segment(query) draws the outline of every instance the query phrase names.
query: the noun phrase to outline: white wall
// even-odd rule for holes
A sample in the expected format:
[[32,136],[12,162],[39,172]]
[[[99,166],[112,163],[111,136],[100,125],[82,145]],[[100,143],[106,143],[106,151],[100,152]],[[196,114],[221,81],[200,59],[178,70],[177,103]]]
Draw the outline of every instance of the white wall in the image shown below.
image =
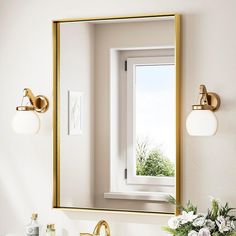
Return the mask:
[[[104,216],[110,222],[113,235],[165,235],[159,227],[167,222],[167,217],[153,216],[136,216],[112,214],[65,212],[51,209],[52,189],[52,106],[46,114],[41,115],[42,127],[40,134],[34,137],[24,137],[15,135],[11,129],[11,119],[14,113],[14,107],[20,102],[22,89],[27,86],[36,92],[45,94],[52,100],[52,37],[50,20],[58,18],[137,14],[142,13],[175,12],[183,13],[182,22],[182,121],[182,188],[183,200],[191,199],[199,205],[201,210],[208,205],[208,196],[213,195],[225,200],[236,206],[236,190],[235,186],[236,174],[236,91],[235,84],[236,72],[235,68],[236,60],[236,30],[234,26],[236,18],[236,2],[232,0],[225,1],[221,0],[141,0],[137,1],[117,0],[86,0],[43,0],[39,1],[25,0],[0,0],[0,95],[1,101],[0,126],[0,236],[8,232],[23,233],[24,227],[32,211],[38,211],[42,223],[56,222],[58,228],[64,228],[64,235],[77,235],[81,231],[91,231],[96,221]],[[199,83],[205,83],[211,91],[218,92],[222,99],[222,107],[217,114],[220,126],[219,131],[215,137],[207,138],[196,138],[188,136],[184,128],[184,120],[197,96],[197,91]]]

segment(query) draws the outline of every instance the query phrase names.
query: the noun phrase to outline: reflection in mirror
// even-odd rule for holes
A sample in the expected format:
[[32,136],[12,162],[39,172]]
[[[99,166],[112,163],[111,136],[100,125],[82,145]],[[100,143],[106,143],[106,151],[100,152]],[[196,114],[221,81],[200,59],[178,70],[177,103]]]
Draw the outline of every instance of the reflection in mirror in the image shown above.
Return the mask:
[[169,195],[175,196],[179,201],[179,55],[179,15],[165,15],[161,16],[128,17],[112,19],[98,19],[54,21],[54,32],[56,36],[56,48],[54,56],[57,63],[54,69],[55,82],[54,87],[55,96],[54,135],[54,207],[145,212],[163,212],[174,213],[175,209],[167,201]]

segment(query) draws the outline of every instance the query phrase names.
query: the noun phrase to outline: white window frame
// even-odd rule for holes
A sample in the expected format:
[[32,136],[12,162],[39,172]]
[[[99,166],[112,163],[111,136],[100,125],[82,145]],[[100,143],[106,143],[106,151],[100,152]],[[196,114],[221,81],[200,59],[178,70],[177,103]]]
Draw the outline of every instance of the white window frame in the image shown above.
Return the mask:
[[136,173],[136,133],[135,129],[136,125],[134,121],[135,121],[135,97],[136,99],[135,90],[135,67],[142,65],[175,65],[175,60],[174,56],[160,56],[156,57],[145,57],[127,58],[127,184],[132,185],[150,185],[171,186],[175,187],[175,177],[165,177],[143,176],[137,176]]

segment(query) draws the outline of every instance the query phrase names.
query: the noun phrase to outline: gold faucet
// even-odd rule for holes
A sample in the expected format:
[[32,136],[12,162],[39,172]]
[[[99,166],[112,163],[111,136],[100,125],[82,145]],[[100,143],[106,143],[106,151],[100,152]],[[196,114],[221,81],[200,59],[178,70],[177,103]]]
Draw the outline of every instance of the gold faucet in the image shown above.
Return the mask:
[[93,232],[92,234],[88,233],[80,233],[80,236],[99,236],[100,234],[101,227],[104,226],[105,230],[106,236],[110,236],[110,228],[108,224],[105,220],[100,220],[95,227]]

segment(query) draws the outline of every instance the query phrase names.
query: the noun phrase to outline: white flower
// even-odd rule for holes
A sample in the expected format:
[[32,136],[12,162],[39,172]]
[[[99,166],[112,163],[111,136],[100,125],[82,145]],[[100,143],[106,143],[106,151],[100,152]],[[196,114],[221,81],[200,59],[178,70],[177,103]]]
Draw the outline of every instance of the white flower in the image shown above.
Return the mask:
[[205,224],[205,217],[202,216],[197,218],[193,221],[193,226],[198,227],[198,226],[201,227]]
[[201,228],[198,234],[198,236],[211,236],[210,232],[208,228]]
[[196,230],[191,230],[188,234],[188,236],[198,236],[198,232],[194,231]]
[[217,225],[219,229],[220,233],[223,233],[231,230],[231,221],[230,221],[222,216],[218,216],[216,222]]
[[179,227],[180,223],[180,218],[178,217],[171,217],[168,221],[168,226],[172,229],[177,229]]
[[196,217],[197,219],[197,215],[196,214],[195,216],[193,211],[189,212],[182,211],[184,212],[181,213],[183,214],[179,216],[181,220],[181,223],[184,224],[188,222],[192,222]]
[[210,230],[214,229],[215,227],[215,222],[211,221],[213,220],[207,219],[205,222],[205,226]]

